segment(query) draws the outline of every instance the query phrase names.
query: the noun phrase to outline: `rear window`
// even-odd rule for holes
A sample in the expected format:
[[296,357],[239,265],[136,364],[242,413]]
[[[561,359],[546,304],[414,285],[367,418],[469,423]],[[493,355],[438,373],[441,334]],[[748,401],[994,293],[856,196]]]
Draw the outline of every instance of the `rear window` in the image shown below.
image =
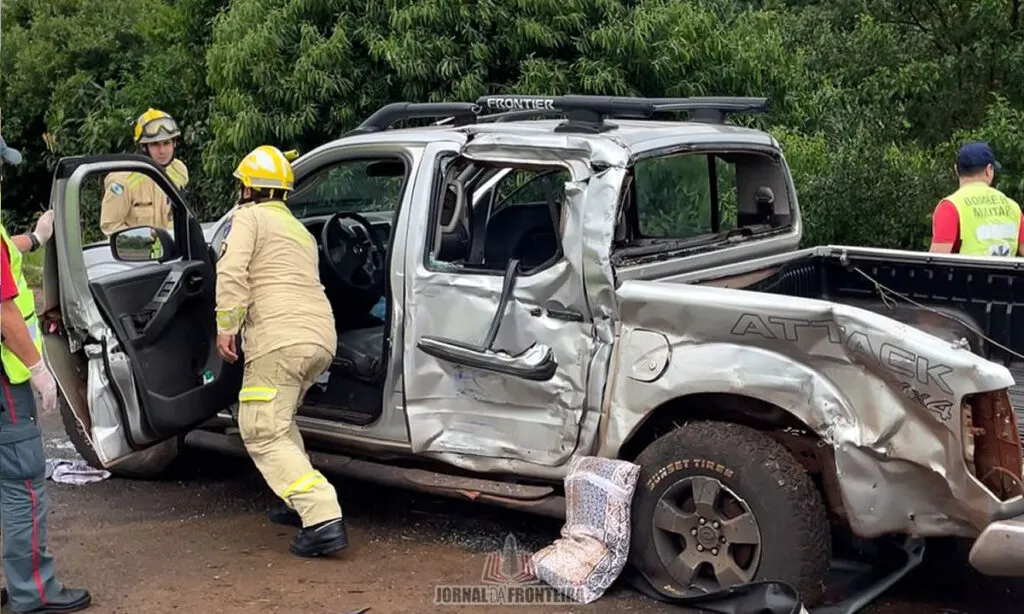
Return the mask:
[[737,201],[735,167],[717,156],[710,155],[680,154],[639,161],[635,166],[635,192],[639,234],[646,238],[668,238],[683,239],[727,231],[736,228]]

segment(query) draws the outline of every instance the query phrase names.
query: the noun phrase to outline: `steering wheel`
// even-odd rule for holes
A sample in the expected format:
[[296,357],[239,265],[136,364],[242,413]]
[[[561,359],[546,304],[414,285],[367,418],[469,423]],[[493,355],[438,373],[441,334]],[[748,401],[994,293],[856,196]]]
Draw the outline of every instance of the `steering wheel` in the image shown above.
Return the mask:
[[[324,225],[321,232],[321,249],[327,265],[341,283],[352,289],[369,292],[384,281],[385,269],[385,249],[368,220],[355,212],[338,212],[331,216]],[[366,237],[359,237],[356,232],[341,220],[352,219],[363,227]]]

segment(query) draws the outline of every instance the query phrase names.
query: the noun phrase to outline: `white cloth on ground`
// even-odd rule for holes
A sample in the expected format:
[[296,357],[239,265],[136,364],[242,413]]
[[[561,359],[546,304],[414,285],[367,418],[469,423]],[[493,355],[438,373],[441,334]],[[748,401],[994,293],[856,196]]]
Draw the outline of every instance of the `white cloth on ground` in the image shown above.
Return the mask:
[[83,485],[104,480],[112,476],[109,471],[93,468],[85,460],[55,459],[46,459],[46,477],[58,483],[77,485]]

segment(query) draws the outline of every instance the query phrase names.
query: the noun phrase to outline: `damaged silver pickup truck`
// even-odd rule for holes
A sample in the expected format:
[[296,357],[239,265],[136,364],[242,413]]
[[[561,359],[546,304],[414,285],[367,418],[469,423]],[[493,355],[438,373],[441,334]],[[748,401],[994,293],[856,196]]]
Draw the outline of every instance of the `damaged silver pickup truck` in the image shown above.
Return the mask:
[[[569,460],[582,454],[627,459],[643,467],[632,510],[631,566],[649,593],[673,597],[763,579],[785,580],[797,588],[808,606],[821,600],[834,545],[847,538],[954,536],[972,539],[971,563],[985,575],[1024,575],[1024,508],[1021,445],[1010,395],[1024,334],[1019,314],[1022,259],[980,259],[829,246],[798,251],[802,225],[796,192],[779,143],[766,133],[725,123],[727,113],[764,111],[767,100],[731,98],[669,99],[511,96],[461,103],[387,105],[350,133],[295,160],[296,190],[287,204],[321,244],[321,277],[335,310],[340,345],[334,364],[307,396],[297,418],[315,464],[328,470],[398,486],[556,516],[564,514],[563,478]],[[92,463],[123,475],[156,475],[184,444],[242,453],[233,416],[241,368],[220,362],[214,344],[215,253],[224,225],[204,231],[163,171],[141,156],[63,158],[55,171],[56,240],[47,247],[43,312],[47,358],[62,388],[65,425],[79,452]],[[82,186],[113,171],[141,172],[156,180],[174,202],[174,233],[129,228],[103,244],[82,246]],[[399,121],[444,118],[427,126],[394,128]],[[122,264],[92,264],[102,252]]]

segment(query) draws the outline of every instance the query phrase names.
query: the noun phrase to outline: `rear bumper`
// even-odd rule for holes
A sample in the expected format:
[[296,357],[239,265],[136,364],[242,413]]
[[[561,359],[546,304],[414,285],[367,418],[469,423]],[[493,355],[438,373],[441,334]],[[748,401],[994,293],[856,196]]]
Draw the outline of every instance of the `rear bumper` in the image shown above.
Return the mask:
[[1024,577],[1024,514],[1013,518],[996,521],[986,527],[975,541],[968,556],[972,566],[981,573],[990,576],[1003,576]]

